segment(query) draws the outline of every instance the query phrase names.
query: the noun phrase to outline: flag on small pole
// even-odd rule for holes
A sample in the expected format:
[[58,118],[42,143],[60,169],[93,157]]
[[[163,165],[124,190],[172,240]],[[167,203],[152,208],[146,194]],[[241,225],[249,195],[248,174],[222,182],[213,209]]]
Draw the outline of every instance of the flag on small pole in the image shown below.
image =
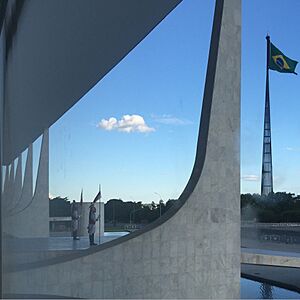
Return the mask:
[[81,208],[83,204],[83,188],[81,191],[80,204]]
[[83,235],[83,232],[81,232],[81,225],[80,227],[81,223],[82,212],[83,200],[83,189],[81,190],[80,203],[80,210],[79,221],[78,219],[79,227],[78,225],[79,229],[79,234]]
[[99,185],[99,191],[93,201],[93,203],[96,203],[100,198],[101,200],[101,185]]
[[[96,203],[100,198],[101,200],[102,195],[101,194],[101,185],[99,185],[99,191],[94,200],[93,199],[93,203]],[[99,213],[98,218],[97,218],[99,223],[98,224],[99,230],[98,235],[99,233],[99,245],[100,243],[100,212],[101,204],[99,200]]]

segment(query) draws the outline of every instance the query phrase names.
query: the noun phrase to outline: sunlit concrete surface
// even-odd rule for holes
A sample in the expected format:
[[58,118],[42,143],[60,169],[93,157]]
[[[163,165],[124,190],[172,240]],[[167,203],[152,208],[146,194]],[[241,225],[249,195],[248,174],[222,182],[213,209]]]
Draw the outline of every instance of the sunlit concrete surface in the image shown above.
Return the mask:
[[300,268],[300,253],[292,252],[275,251],[263,249],[243,248],[242,247],[241,260],[242,263],[252,264],[267,265],[276,266],[291,267],[295,267]]

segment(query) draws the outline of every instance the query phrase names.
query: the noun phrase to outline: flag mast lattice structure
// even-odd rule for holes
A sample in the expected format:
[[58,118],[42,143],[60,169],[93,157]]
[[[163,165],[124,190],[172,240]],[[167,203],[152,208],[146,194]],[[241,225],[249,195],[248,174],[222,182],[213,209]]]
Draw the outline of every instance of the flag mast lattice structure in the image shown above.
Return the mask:
[[261,189],[261,195],[268,195],[269,193],[273,193],[273,177],[272,156],[271,133],[270,109],[269,81],[269,68],[270,46],[270,37],[268,36],[266,37],[267,43],[267,57],[266,80],[266,85],[265,104],[264,125],[263,148],[262,166]]

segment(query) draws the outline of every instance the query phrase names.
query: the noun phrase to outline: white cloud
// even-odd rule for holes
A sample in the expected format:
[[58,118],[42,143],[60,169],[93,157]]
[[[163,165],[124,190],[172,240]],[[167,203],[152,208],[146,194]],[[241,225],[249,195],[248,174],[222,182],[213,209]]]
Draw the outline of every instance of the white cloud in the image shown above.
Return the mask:
[[97,127],[101,128],[108,131],[117,130],[117,131],[130,133],[131,132],[139,132],[144,133],[151,132],[155,131],[155,129],[150,127],[146,124],[144,119],[142,116],[138,115],[125,115],[119,120],[115,119],[117,118],[112,117],[107,120],[103,119],[98,123]]
[[287,151],[298,152],[300,151],[300,148],[288,147],[285,148]]
[[164,124],[167,125],[188,125],[192,124],[192,122],[188,120],[184,119],[180,119],[171,115],[170,115],[165,114],[161,116],[157,116],[153,115],[152,118],[158,123]]
[[259,181],[260,179],[260,177],[256,175],[243,175],[242,178],[244,181]]
[[106,119],[102,119],[98,125],[96,126],[102,128],[109,131],[115,129],[118,123],[117,119],[113,117],[112,117],[107,120]]

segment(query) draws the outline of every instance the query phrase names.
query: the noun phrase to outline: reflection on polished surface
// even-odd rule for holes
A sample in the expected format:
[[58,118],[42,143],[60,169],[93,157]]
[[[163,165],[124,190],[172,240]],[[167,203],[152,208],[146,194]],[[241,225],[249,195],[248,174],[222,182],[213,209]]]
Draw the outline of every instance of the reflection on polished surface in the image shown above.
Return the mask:
[[[83,250],[89,248],[89,241],[88,236],[81,237],[80,240],[73,240],[71,236],[66,236],[64,237],[60,237],[38,238],[16,239],[10,238],[7,239],[7,245],[13,252],[40,251],[51,251],[74,250]],[[128,232],[105,232],[104,236],[99,237],[95,237],[95,242],[102,244],[108,242],[112,240],[128,234]]]
[[241,281],[241,299],[298,299],[300,298],[300,294],[289,290],[280,288],[266,283],[262,283],[242,278]]

